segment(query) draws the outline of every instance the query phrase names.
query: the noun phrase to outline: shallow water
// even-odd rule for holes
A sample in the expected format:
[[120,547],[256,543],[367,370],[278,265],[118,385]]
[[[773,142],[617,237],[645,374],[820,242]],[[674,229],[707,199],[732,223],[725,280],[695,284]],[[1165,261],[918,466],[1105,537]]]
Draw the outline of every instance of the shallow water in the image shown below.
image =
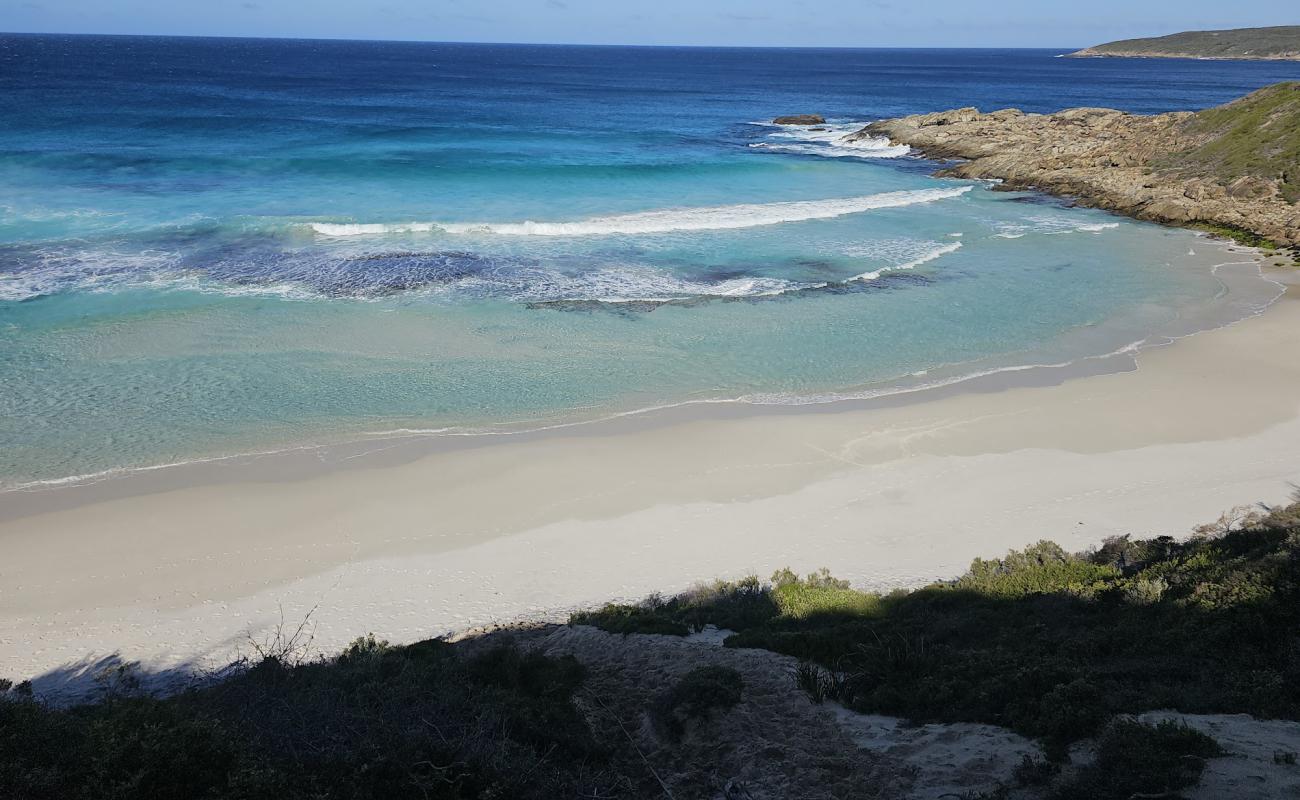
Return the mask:
[[[1055,51],[836,51],[549,47],[93,37],[0,36],[0,365],[0,486],[397,430],[503,430],[690,401],[809,402],[1020,365],[1069,361],[1247,312],[1273,297],[1272,286],[1225,285],[1211,269],[1231,257],[1204,239],[1034,197],[927,177],[933,167],[884,142],[844,143],[840,136],[875,118],[969,104],[1044,110],[1085,103],[1148,112],[1212,105],[1300,71],[1299,64],[1054,59]],[[773,126],[764,119],[809,110],[832,118],[825,131]]]

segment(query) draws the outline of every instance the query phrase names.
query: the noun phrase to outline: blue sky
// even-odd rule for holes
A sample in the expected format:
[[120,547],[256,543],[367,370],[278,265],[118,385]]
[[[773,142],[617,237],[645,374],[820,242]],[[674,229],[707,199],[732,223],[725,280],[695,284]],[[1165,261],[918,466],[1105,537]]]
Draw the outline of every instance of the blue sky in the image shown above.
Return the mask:
[[1199,29],[1300,23],[1295,0],[1226,3],[1219,0],[0,0],[0,31],[400,39],[456,41],[635,44],[815,46],[1080,46],[1113,39]]

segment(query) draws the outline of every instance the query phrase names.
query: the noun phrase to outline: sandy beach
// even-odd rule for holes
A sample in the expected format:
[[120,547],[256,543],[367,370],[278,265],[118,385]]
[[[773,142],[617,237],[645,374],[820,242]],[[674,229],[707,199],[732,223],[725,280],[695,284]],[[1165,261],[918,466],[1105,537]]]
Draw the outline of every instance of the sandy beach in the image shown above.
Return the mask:
[[[363,457],[309,452],[193,470],[166,470],[128,480],[0,496],[0,677],[35,678],[38,690],[56,694],[84,689],[86,675],[117,659],[140,662],[147,670],[222,665],[282,618],[294,624],[311,612],[316,647],[328,652],[367,632],[404,642],[491,623],[559,616],[574,607],[683,589],[693,582],[792,567],[803,572],[825,566],[862,587],[909,586],[961,573],[974,556],[990,556],[1045,538],[1078,550],[1117,534],[1181,534],[1239,504],[1282,502],[1300,482],[1300,362],[1294,347],[1300,312],[1294,288],[1261,315],[1106,364],[1105,374],[1001,376],[885,402],[790,408],[696,409],[426,451],[415,442],[392,442]],[[1268,274],[1291,284],[1294,270]]]

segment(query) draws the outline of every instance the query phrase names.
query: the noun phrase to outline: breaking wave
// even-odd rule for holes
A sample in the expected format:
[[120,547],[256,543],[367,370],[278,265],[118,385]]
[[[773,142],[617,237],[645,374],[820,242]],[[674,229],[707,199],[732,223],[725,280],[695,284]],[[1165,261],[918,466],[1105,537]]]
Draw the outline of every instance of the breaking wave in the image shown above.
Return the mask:
[[886,272],[905,270],[910,270],[957,251],[963,247],[962,242],[954,242],[936,248],[910,261],[895,266],[883,268],[863,273],[854,277],[853,280],[862,281],[871,281],[879,279]]
[[828,124],[814,126],[775,126],[778,130],[767,135],[766,141],[750,143],[748,147],[771,152],[839,158],[893,159],[908,155],[912,150],[904,145],[892,145],[888,139],[881,137],[871,137],[855,140],[847,138],[862,129],[862,123]]
[[1091,233],[1096,234],[1121,227],[1119,222],[1086,223],[1081,224],[1075,219],[1068,219],[1041,215],[1028,217],[1024,223],[1002,223],[997,226],[997,232],[992,235],[996,238],[1011,239],[1019,239],[1029,234],[1058,235],[1077,233]]
[[909,206],[956,198],[972,190],[971,185],[895,192],[829,200],[797,201],[690,208],[675,208],[595,218],[570,222],[470,223],[417,222],[403,223],[309,223],[312,230],[321,235],[335,237],[437,232],[454,235],[489,234],[507,236],[592,236],[654,234],[689,231],[738,229],[832,218],[874,210]]

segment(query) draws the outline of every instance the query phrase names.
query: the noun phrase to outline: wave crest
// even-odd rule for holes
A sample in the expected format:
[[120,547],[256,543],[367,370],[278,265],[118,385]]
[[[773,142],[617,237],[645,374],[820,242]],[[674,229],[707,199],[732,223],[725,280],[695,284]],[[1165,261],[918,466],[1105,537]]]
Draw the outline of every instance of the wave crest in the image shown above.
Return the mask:
[[434,232],[456,235],[489,234],[507,236],[594,236],[652,234],[695,231],[739,229],[839,217],[874,210],[909,206],[958,197],[970,191],[972,186],[961,186],[892,192],[847,198],[690,208],[675,208],[595,218],[570,222],[460,223],[417,222],[405,223],[309,223],[312,230],[323,236],[338,237]]
[[955,242],[937,247],[933,250],[905,263],[859,274],[850,280],[871,281],[879,279],[886,272],[905,270],[910,270],[957,251],[963,247],[962,242]]
[[812,126],[772,126],[779,129],[767,135],[767,141],[751,143],[749,147],[770,152],[838,158],[893,159],[908,155],[911,151],[910,147],[903,145],[894,145],[885,137],[868,137],[852,140],[847,138],[863,129],[863,123],[847,123]]

